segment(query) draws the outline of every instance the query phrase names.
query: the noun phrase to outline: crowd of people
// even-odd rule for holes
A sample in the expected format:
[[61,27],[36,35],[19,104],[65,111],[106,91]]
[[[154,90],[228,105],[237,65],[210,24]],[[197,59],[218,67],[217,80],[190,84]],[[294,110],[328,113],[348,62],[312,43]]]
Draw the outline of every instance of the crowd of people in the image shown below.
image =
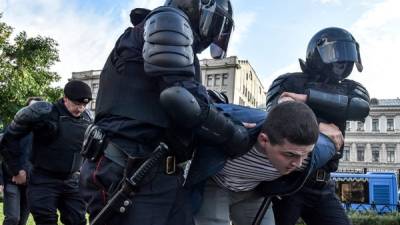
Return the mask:
[[[258,224],[267,225],[294,225],[300,217],[309,225],[347,225],[351,224],[334,191],[334,184],[329,174],[337,169],[343,148],[346,120],[363,120],[369,114],[369,94],[362,85],[348,78],[355,64],[359,72],[363,70],[359,45],[349,31],[335,27],[322,29],[312,37],[307,48],[305,61],[299,60],[302,72],[280,75],[271,85],[267,94],[266,111],[233,104],[223,94],[206,90],[200,80],[200,68],[197,54],[208,48],[213,59],[225,58],[233,25],[233,9],[230,0],[167,0],[165,4],[153,10],[137,9],[131,11],[132,27],[127,28],[118,39],[101,72],[94,119],[85,106],[93,99],[90,87],[82,81],[72,80],[64,86],[64,96],[53,104],[36,98],[29,100],[27,106],[19,110],[5,130],[0,143],[3,177],[0,181],[0,191],[4,192],[4,225],[26,224],[28,213],[32,214],[37,225],[57,225],[59,211],[61,223],[68,225],[87,224],[86,212],[91,224],[139,225],[243,225]],[[273,199],[273,203],[256,219],[267,197]]]

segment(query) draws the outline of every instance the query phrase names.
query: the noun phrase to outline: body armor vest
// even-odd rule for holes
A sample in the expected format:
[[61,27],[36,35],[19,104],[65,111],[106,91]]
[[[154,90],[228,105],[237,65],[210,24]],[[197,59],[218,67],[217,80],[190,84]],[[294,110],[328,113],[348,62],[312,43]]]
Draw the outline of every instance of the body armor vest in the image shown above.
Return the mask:
[[124,71],[119,72],[113,64],[111,59],[114,51],[113,51],[108,59],[100,76],[100,86],[96,103],[96,120],[105,115],[114,115],[128,118],[148,123],[162,127],[169,127],[169,120],[159,101],[159,95],[160,93],[156,79],[148,76],[146,74],[143,67],[143,62],[135,61],[126,62],[124,66]]
[[41,170],[48,173],[53,174],[56,176],[67,176],[72,173],[78,171],[81,165],[83,159],[80,153],[83,141],[85,130],[91,122],[89,117],[85,111],[79,118],[75,118],[69,115],[61,108],[60,103],[54,103],[52,111],[50,115],[57,125],[57,132],[53,139],[49,140],[45,140],[44,137],[36,138],[34,133],[33,152],[33,165],[34,169]]
[[160,92],[158,84],[158,78],[149,76],[145,73],[144,68],[142,54],[142,50],[144,42],[143,37],[143,25],[141,24],[132,28],[128,28],[117,42],[106,63],[100,75],[100,87],[98,93],[96,104],[96,121],[105,115],[114,115],[132,119],[148,123],[162,127],[169,127],[169,119],[159,103],[159,96]]

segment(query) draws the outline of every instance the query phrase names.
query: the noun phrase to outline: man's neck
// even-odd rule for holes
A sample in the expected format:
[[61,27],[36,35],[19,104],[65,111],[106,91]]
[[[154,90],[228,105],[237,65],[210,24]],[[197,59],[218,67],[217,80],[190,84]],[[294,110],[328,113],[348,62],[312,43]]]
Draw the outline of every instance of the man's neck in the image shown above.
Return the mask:
[[260,145],[261,144],[257,143],[253,146],[256,150],[256,151],[266,156],[267,156],[266,152],[265,151]]

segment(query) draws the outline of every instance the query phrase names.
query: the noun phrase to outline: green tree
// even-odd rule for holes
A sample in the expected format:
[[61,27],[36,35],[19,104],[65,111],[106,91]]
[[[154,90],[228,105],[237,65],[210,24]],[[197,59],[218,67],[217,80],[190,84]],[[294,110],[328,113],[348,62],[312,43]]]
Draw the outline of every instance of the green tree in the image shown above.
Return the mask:
[[[40,96],[49,101],[53,101],[60,97],[62,93],[62,88],[56,88],[49,86],[54,82],[60,79],[58,74],[50,71],[50,67],[59,60],[57,45],[56,41],[50,38],[40,36],[29,38],[25,32],[21,32],[14,37],[13,41],[10,41],[13,29],[5,23],[0,21],[0,124],[8,124],[19,109],[24,106],[27,98],[31,96]],[[2,14],[0,15],[1,20]]]

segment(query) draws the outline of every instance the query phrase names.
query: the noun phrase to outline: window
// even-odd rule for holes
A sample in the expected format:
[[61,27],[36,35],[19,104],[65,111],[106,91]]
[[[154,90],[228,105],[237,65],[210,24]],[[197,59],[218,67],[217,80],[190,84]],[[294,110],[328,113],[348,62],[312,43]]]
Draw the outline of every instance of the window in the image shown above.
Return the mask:
[[214,86],[221,86],[221,74],[215,74],[214,82]]
[[205,84],[209,87],[213,86],[213,75],[207,75],[207,84]]
[[239,99],[239,105],[240,105],[244,106],[245,104],[242,98],[240,96]]
[[345,144],[343,151],[343,156],[342,160],[345,161],[349,161],[350,159],[350,146],[346,145]]
[[336,190],[337,194],[342,202],[347,203],[345,202],[358,203],[368,203],[369,201],[369,192],[368,188],[369,186],[368,182],[364,181],[350,181],[344,180],[346,181],[338,181]]
[[372,162],[379,162],[379,158],[380,156],[379,152],[380,146],[378,145],[372,145],[371,149],[372,151]]
[[350,131],[350,121],[346,121],[346,131]]
[[93,112],[95,110],[96,104],[96,100],[93,100],[92,99],[90,108]]
[[224,73],[226,74],[222,74],[222,86],[227,86],[228,84],[228,74]]
[[394,131],[394,120],[392,119],[387,119],[387,131]]
[[359,121],[357,123],[357,131],[364,131],[364,123]]
[[395,162],[395,146],[393,145],[388,145],[386,146],[387,154],[387,162],[391,163]]
[[93,95],[96,95],[98,91],[99,87],[99,83],[93,83],[92,85]]
[[365,146],[363,145],[357,145],[357,161],[364,161]]
[[376,132],[379,131],[379,119],[372,119],[372,131]]

